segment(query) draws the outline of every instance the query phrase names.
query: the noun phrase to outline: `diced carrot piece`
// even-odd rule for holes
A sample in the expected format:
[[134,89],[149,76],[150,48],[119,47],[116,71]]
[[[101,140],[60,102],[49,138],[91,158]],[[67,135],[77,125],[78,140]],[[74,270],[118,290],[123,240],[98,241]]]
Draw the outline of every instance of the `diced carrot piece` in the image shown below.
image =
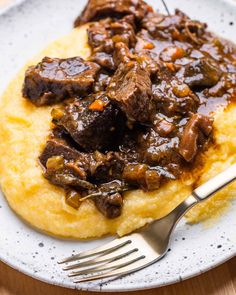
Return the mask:
[[149,42],[145,43],[143,48],[146,49],[153,49],[155,47],[153,43]]
[[172,63],[165,63],[166,67],[170,70],[174,72],[175,70],[175,65]]
[[174,51],[173,49],[172,60],[174,61],[181,58],[185,55],[185,53],[184,49],[183,49],[180,47],[176,47]]
[[98,99],[96,99],[89,107],[90,110],[99,111],[103,111],[106,105],[102,100]]

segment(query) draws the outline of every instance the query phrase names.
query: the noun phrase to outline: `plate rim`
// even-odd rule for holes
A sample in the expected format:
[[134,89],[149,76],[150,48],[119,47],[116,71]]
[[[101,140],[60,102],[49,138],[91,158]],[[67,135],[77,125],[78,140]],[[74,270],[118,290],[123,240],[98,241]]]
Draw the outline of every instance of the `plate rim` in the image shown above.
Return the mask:
[[0,15],[2,15],[9,11],[11,9],[19,5],[20,5],[25,1],[27,0],[15,0],[15,1],[11,3],[8,5],[4,6],[1,8],[0,9]]
[[234,253],[227,253],[230,255],[224,255],[223,259],[215,263],[210,264],[202,270],[201,269],[190,272],[184,277],[180,276],[165,283],[156,283],[152,283],[147,287],[145,286],[136,288],[131,287],[119,289],[114,287],[102,289],[92,287],[90,288],[83,287],[79,287],[79,284],[74,284],[74,287],[70,284],[65,283],[57,281],[56,283],[45,278],[39,274],[38,275],[23,268],[18,267],[18,266],[9,260],[3,258],[0,253],[0,261],[15,270],[33,279],[35,279],[41,282],[46,283],[53,286],[57,286],[68,289],[73,289],[82,291],[101,292],[107,293],[110,292],[121,292],[121,293],[134,291],[147,290],[164,287],[190,279],[205,273],[219,266],[236,257],[236,252]]

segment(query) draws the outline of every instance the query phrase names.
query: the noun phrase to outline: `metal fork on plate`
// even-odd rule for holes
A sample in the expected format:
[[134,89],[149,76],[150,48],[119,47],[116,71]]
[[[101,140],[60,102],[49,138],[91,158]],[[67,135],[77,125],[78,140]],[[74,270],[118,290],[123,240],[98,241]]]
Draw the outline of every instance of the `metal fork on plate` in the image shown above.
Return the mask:
[[76,283],[95,280],[99,279],[124,275],[141,269],[161,259],[167,253],[170,237],[175,227],[178,222],[188,210],[200,202],[208,198],[228,184],[236,179],[236,163],[224,171],[194,190],[190,196],[188,197],[171,212],[167,216],[155,221],[136,232],[131,234],[114,240],[103,246],[74,255],[57,263],[61,264],[66,263],[67,265],[62,269],[70,272],[68,277],[79,277],[74,282]]

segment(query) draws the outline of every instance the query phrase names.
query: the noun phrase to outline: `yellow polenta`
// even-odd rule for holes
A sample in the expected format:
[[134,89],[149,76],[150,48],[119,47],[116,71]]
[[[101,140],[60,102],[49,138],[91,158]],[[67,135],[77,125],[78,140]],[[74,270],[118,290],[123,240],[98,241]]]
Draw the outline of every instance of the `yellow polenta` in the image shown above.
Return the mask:
[[[123,235],[132,231],[155,219],[165,215],[185,198],[191,191],[193,183],[198,179],[198,184],[202,183],[236,161],[236,106],[232,105],[225,111],[219,109],[215,114],[214,133],[216,144],[209,149],[203,156],[205,165],[201,171],[195,171],[179,180],[169,182],[155,192],[145,193],[139,190],[125,193],[123,212],[121,216],[113,220],[106,219],[95,207],[92,201],[85,201],[77,211],[64,203],[64,190],[51,184],[43,177],[41,168],[38,161],[38,157],[46,142],[50,129],[51,115],[50,117],[51,107],[47,106],[41,107],[36,107],[28,101],[22,98],[21,91],[26,67],[40,61],[44,56],[59,57],[65,57],[80,56],[86,59],[90,54],[90,49],[87,43],[86,26],[73,30],[70,34],[53,43],[22,69],[15,79],[11,82],[1,100],[0,105],[0,178],[2,189],[12,209],[27,222],[39,229],[59,236],[77,238],[85,238],[98,237],[103,235],[116,233]],[[187,216],[189,222],[197,222],[219,214],[227,205],[232,197],[236,194],[236,183],[216,195],[210,200],[193,209]]]

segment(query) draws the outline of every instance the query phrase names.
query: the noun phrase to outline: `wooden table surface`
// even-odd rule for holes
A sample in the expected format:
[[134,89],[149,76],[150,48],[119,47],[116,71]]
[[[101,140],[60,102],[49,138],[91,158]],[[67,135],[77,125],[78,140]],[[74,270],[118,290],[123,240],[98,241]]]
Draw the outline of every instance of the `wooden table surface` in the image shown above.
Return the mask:
[[[145,295],[217,295],[236,295],[236,257],[226,263],[206,273],[194,278],[170,286],[143,291],[133,292],[130,294]],[[0,295],[73,295],[77,294],[86,295],[97,294],[90,292],[84,292],[66,289],[59,287],[53,286],[40,282],[29,277],[14,270],[0,262]],[[114,294],[123,294],[121,293],[111,293]],[[101,293],[105,295],[110,293]]]

